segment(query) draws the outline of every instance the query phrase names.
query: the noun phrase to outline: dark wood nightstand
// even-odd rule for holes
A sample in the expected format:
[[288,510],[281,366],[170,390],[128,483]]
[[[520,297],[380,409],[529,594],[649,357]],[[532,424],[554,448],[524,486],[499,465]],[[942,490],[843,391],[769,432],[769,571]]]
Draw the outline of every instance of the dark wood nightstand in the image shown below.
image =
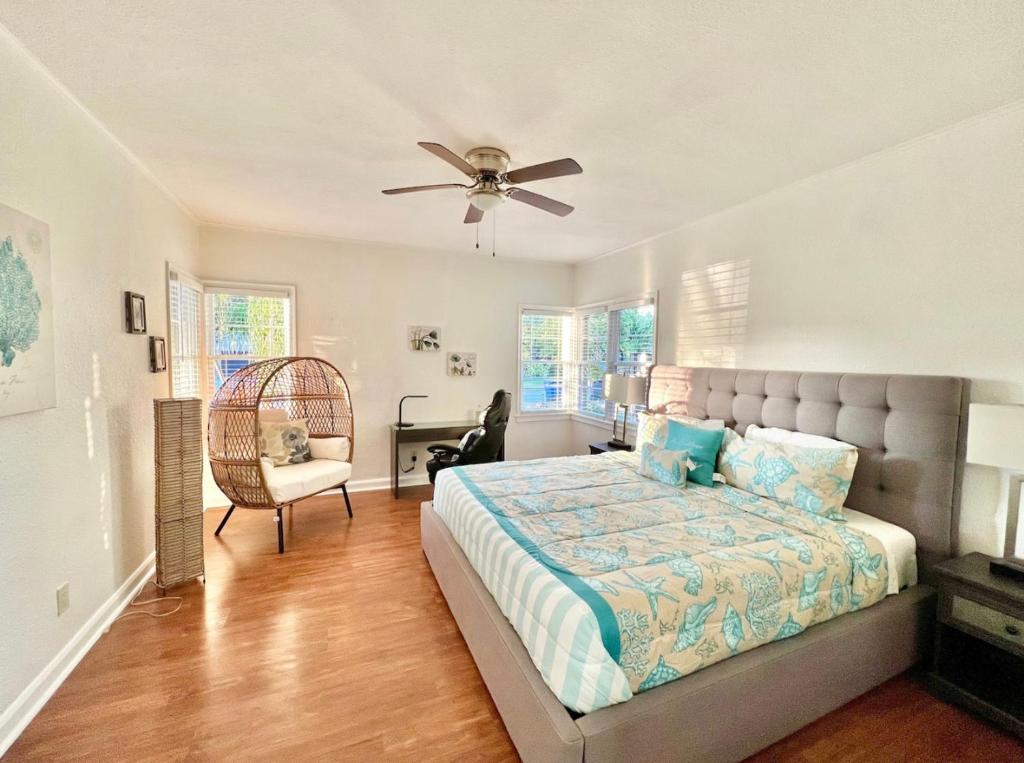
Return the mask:
[[629,445],[624,448],[616,448],[608,444],[608,442],[589,443],[590,454],[593,455],[610,452],[619,451],[631,452],[633,450],[633,446]]
[[990,557],[976,553],[938,564],[933,570],[939,590],[939,603],[935,648],[930,683],[942,697],[971,709],[1024,738],[1024,584],[1005,577],[992,575],[989,570]]

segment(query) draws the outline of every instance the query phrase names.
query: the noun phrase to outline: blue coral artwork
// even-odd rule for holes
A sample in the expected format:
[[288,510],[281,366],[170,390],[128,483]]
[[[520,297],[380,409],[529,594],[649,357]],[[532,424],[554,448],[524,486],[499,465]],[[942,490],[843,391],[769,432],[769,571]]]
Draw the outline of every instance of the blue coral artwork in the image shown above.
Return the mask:
[[53,324],[50,272],[49,230],[45,223],[0,203],[0,416],[8,416],[56,406]]

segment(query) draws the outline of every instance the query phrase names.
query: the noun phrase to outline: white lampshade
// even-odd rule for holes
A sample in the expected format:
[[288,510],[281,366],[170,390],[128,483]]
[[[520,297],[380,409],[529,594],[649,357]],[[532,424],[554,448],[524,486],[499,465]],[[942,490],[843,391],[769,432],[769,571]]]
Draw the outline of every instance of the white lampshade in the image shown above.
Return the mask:
[[646,379],[642,377],[631,377],[615,374],[606,374],[604,378],[604,398],[620,405],[637,405],[645,402],[646,388]]
[[969,417],[966,462],[970,463],[997,467],[1014,470],[1024,470],[1024,406],[1018,405],[973,404],[969,405]]

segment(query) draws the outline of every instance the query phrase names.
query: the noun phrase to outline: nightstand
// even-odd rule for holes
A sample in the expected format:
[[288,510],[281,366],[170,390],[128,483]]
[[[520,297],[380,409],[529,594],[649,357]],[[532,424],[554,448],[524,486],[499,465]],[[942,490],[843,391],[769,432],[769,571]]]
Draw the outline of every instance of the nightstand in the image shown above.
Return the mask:
[[628,446],[624,448],[616,448],[610,445],[606,442],[589,443],[590,454],[593,455],[610,452],[621,451],[630,452],[633,450],[633,446]]
[[991,574],[988,567],[990,557],[976,553],[938,564],[933,570],[939,590],[938,619],[932,669],[929,679],[932,686],[943,698],[962,705],[988,718],[1024,738],[1024,583]]

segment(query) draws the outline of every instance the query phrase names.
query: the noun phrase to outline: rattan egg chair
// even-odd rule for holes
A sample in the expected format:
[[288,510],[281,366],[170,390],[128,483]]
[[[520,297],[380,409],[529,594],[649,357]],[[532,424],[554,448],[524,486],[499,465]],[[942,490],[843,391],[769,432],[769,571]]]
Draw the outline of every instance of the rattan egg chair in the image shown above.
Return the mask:
[[[353,516],[345,483],[350,475],[354,440],[354,425],[350,391],[342,374],[330,363],[315,357],[283,357],[256,362],[237,371],[227,379],[211,400],[208,421],[208,448],[213,477],[232,504],[214,534],[220,534],[236,507],[276,511],[279,554],[285,550],[281,516],[283,507],[330,489],[341,488],[349,517]],[[292,465],[274,467],[266,458],[261,461],[260,430],[261,414],[264,419],[307,419],[312,450],[317,439],[325,446],[345,442],[326,438],[348,438],[348,453]]]

